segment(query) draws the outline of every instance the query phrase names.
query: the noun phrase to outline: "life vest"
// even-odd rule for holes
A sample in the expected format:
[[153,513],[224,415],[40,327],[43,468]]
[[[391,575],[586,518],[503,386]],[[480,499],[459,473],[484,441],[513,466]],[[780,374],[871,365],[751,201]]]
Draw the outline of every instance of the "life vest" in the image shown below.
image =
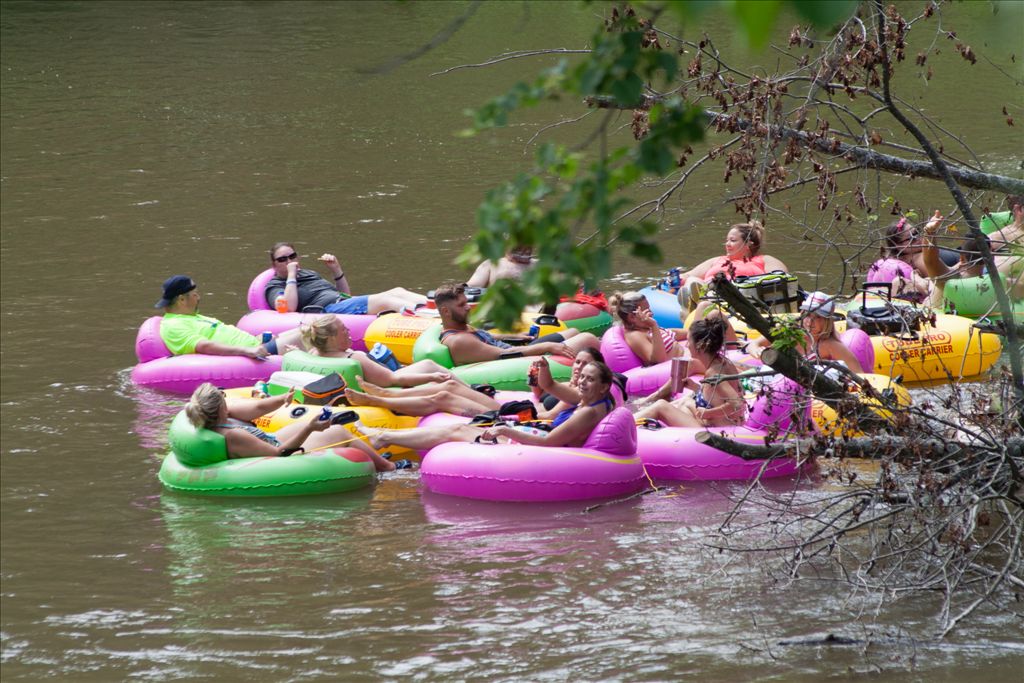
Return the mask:
[[715,275],[721,272],[725,274],[730,279],[737,276],[752,276],[765,274],[766,270],[765,261],[763,256],[758,255],[747,259],[733,259],[725,257],[718,263],[711,267],[705,274],[703,278],[704,282],[710,282]]

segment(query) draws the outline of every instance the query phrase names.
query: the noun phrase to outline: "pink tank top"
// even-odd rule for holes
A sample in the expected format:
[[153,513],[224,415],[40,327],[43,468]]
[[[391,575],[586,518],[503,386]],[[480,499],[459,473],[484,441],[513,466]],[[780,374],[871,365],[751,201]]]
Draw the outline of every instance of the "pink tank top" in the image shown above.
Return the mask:
[[735,276],[752,276],[765,274],[765,261],[763,256],[758,255],[747,259],[731,259],[726,257],[709,269],[703,278],[704,282],[710,282],[714,275],[720,272],[725,273],[730,279]]

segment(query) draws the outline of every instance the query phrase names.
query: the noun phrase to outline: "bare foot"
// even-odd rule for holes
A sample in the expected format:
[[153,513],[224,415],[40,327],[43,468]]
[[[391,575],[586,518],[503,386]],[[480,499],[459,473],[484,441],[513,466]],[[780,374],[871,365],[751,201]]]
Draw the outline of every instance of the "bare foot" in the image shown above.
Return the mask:
[[360,421],[356,421],[353,425],[355,429],[359,434],[363,435],[372,449],[378,451],[387,445],[383,436],[382,430],[368,427]]
[[396,393],[395,391],[381,387],[366,380],[358,376],[356,379],[359,386],[363,392],[369,395],[380,397],[393,397]]
[[350,405],[355,406],[367,405],[368,406],[379,406],[380,404],[376,399],[376,397],[360,392],[350,388],[346,388],[344,392],[347,400]]

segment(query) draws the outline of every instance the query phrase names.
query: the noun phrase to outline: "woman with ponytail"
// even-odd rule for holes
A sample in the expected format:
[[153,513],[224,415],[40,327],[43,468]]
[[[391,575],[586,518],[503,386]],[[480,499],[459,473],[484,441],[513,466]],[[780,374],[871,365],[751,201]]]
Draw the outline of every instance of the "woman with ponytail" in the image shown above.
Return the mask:
[[704,284],[710,282],[716,274],[723,273],[730,281],[738,276],[748,276],[761,275],[774,270],[788,271],[786,265],[777,258],[761,253],[765,243],[765,229],[759,221],[753,221],[732,225],[726,236],[724,247],[725,255],[708,259],[692,269],[679,275],[684,284],[680,291],[680,302],[684,308],[692,307],[692,303],[698,300],[700,290]]
[[691,357],[705,368],[704,383],[698,383],[687,377],[684,385],[694,390],[694,394],[673,402],[662,399],[635,414],[637,418],[651,418],[659,420],[670,426],[683,427],[718,427],[742,424],[746,415],[746,407],[739,382],[735,380],[708,382],[724,375],[734,375],[738,373],[737,367],[723,355],[727,332],[728,323],[720,317],[716,316],[697,321],[691,326],[687,342]]

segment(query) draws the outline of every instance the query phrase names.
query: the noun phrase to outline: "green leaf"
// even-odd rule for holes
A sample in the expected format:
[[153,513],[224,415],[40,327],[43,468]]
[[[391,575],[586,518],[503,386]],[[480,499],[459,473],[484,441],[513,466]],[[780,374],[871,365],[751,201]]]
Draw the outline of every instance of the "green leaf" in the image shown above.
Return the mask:
[[612,93],[616,100],[621,104],[628,107],[635,107],[640,105],[642,101],[642,92],[644,83],[636,73],[629,73],[626,77],[617,80],[613,82],[611,87]]
[[793,7],[798,15],[821,28],[829,28],[853,16],[857,9],[859,3],[855,0],[789,0],[789,4]]
[[781,0],[733,0],[733,12],[751,47],[757,49],[761,49],[766,45],[781,7]]

